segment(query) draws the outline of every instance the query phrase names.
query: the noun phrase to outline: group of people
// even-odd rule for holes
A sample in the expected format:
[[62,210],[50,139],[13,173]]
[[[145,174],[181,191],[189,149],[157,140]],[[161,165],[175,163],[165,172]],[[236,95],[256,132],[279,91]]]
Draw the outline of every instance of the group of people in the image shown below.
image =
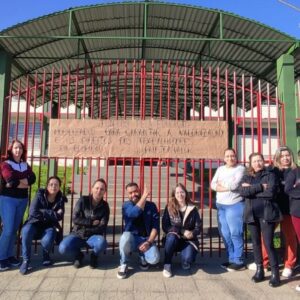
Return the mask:
[[[216,201],[219,230],[227,250],[228,260],[220,266],[229,271],[245,270],[244,255],[244,229],[246,224],[250,232],[253,245],[254,263],[250,266],[256,270],[252,282],[262,282],[265,278],[266,268],[270,267],[271,271],[269,286],[276,287],[280,285],[279,263],[273,240],[276,227],[280,224],[285,240],[284,270],[281,275],[288,278],[292,276],[297,258],[297,247],[300,240],[300,170],[296,165],[291,150],[287,147],[281,147],[276,150],[273,165],[266,167],[262,153],[252,153],[249,158],[249,165],[248,169],[238,164],[235,150],[230,148],[224,151],[224,164],[218,168],[211,182],[211,188],[216,191]],[[56,241],[60,255],[71,255],[75,268],[82,267],[84,257],[83,248],[90,248],[90,268],[97,268],[99,254],[107,249],[106,232],[110,213],[109,204],[103,199],[108,187],[104,179],[98,179],[93,183],[90,195],[80,197],[73,210],[73,225],[71,233],[64,238],[60,222],[64,217],[66,198],[60,190],[61,182],[60,177],[52,176],[48,179],[45,189],[40,188],[30,206],[28,217],[21,230],[22,246],[22,264],[13,254],[16,234],[22,220],[28,201],[28,189],[35,181],[35,175],[25,159],[26,153],[24,145],[15,139],[8,150],[7,159],[1,164],[2,186],[0,200],[0,212],[3,228],[0,238],[0,270],[4,271],[14,266],[20,266],[20,274],[27,274],[31,268],[31,247],[33,239],[40,239],[43,251],[43,266],[52,265],[50,254]],[[156,243],[160,228],[160,215],[155,203],[148,200],[150,192],[145,185],[143,193],[136,182],[130,182],[126,187],[128,198],[123,204],[122,211],[124,223],[124,230],[119,241],[120,261],[117,277],[123,279],[127,277],[130,254],[136,251],[139,255],[140,267],[143,271],[160,262],[160,252]],[[188,192],[183,184],[179,183],[174,189],[163,212],[162,221],[164,256],[163,276],[168,278],[173,275],[172,260],[175,253],[180,253],[182,269],[188,270],[196,258],[199,248],[199,237],[202,224],[198,209],[191,200]]]
[[[272,288],[280,285],[279,260],[274,245],[274,235],[276,227],[280,224],[280,228],[285,240],[284,267],[281,276],[288,278],[292,277],[297,258],[297,247],[300,240],[300,168],[295,164],[292,151],[286,145],[277,149],[274,156],[273,164],[266,167],[263,155],[259,153],[252,153],[249,157],[249,166],[247,170],[237,163],[237,158],[235,150],[230,148],[224,151],[224,165],[218,168],[211,182],[211,188],[216,191],[216,201],[218,216],[219,231],[222,237],[228,256],[228,261],[220,265],[229,271],[241,270],[245,268],[243,252],[244,252],[244,223],[250,231],[253,247],[254,263],[249,265],[249,269],[257,270],[251,280],[256,283],[264,280],[266,271],[270,268],[271,272],[269,284]],[[300,285],[295,288],[300,292]]]
[[[2,232],[0,238],[0,271],[4,271],[12,267],[20,266],[20,273],[26,275],[31,269],[31,248],[33,240],[39,239],[42,247],[42,264],[47,267],[53,263],[50,254],[56,241],[58,245],[59,254],[72,256],[74,267],[78,268],[82,266],[84,257],[83,248],[91,249],[90,258],[90,268],[97,268],[99,254],[107,249],[106,233],[110,212],[108,203],[103,199],[107,189],[107,184],[104,179],[100,178],[93,183],[90,195],[80,197],[73,210],[73,225],[71,233],[64,238],[62,228],[60,224],[64,217],[66,198],[60,190],[61,184],[60,178],[56,176],[49,177],[45,188],[39,189],[30,205],[28,217],[21,230],[22,250],[22,264],[13,254],[16,236],[28,203],[28,189],[36,180],[34,173],[26,161],[26,150],[22,142],[18,140],[14,140],[8,150],[7,158],[1,165],[2,188],[0,198],[0,214],[2,221]],[[119,241],[120,261],[117,277],[123,280],[128,274],[128,264],[131,252],[139,252],[140,268],[145,271],[152,265],[158,264],[160,260],[160,252],[156,243],[160,228],[160,218],[158,210],[155,204],[147,199],[151,191],[145,186],[142,194],[137,183],[131,182],[125,187],[129,198],[124,203],[122,209],[124,223],[124,231]],[[198,239],[201,229],[201,219],[197,208],[192,202],[184,185],[177,184],[165,209],[162,221],[162,226],[165,233],[165,259],[163,274],[166,278],[172,276],[171,262],[175,252],[181,252],[183,269],[189,269],[197,254],[199,245]]]

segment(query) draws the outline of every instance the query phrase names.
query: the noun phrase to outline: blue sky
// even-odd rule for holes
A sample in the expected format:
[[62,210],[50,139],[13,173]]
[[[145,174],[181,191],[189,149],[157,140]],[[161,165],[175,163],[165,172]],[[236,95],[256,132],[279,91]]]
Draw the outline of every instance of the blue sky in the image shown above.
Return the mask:
[[[258,21],[297,38],[300,39],[300,0],[211,0],[180,0],[168,1],[166,0],[162,2],[170,2],[184,4],[189,4],[209,8],[220,9],[225,11],[234,13],[238,15]],[[109,1],[95,0],[43,0],[39,1],[35,0],[2,0],[0,14],[0,31],[8,27],[48,14],[74,7],[87,5],[108,3],[121,1],[107,0]],[[299,10],[290,7],[281,1],[287,2],[299,8]]]

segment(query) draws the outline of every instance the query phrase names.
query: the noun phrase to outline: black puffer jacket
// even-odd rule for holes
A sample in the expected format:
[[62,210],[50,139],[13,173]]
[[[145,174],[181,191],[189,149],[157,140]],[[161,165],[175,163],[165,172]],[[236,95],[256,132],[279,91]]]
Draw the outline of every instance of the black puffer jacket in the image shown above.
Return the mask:
[[198,209],[193,205],[188,205],[186,212],[185,213],[182,222],[180,216],[173,218],[170,214],[166,205],[162,219],[162,228],[166,235],[167,233],[174,232],[180,236],[184,236],[183,235],[184,230],[193,231],[193,238],[187,241],[191,243],[198,249],[199,245],[198,236],[200,235],[202,223],[199,213]]
[[62,238],[63,232],[59,222],[63,219],[65,210],[65,203],[67,202],[67,198],[63,195],[61,191],[58,192],[54,202],[52,206],[47,199],[47,189],[39,189],[35,197],[30,206],[29,215],[27,222],[31,224],[34,224],[40,228],[41,230],[52,227],[56,228],[58,233],[56,238],[56,242],[59,243]]
[[[279,207],[276,201],[276,197],[278,190],[278,184],[276,176],[274,172],[268,171],[265,169],[253,175],[244,175],[240,183],[238,190],[241,196],[245,198],[244,221],[246,223],[254,223],[254,216],[252,206],[252,200],[257,199],[263,201],[264,205],[263,219],[267,222],[279,222],[282,218],[281,211],[280,213]],[[242,187],[242,183],[247,183],[251,185],[247,187]],[[267,184],[268,187],[265,191],[262,184]]]
[[[74,226],[72,230],[72,233],[77,235],[82,238],[87,239],[93,235],[105,235],[107,226],[109,219],[110,210],[107,201],[101,200],[99,204],[95,207],[92,206],[92,196],[90,195],[88,196],[82,196],[78,201],[75,206],[73,214],[73,220]],[[93,225],[93,221],[98,220],[101,222],[97,225]]]
[[286,179],[285,186],[285,192],[289,195],[290,213],[291,215],[296,217],[300,217],[300,169],[298,166],[297,168],[290,171]]
[[288,194],[284,191],[286,179],[288,174],[291,170],[290,168],[281,170],[276,167],[269,167],[268,170],[273,171],[275,174],[277,178],[279,189],[278,187],[278,192],[276,196],[276,200],[279,206],[280,210],[283,215],[289,215],[290,213],[289,202],[289,198]]

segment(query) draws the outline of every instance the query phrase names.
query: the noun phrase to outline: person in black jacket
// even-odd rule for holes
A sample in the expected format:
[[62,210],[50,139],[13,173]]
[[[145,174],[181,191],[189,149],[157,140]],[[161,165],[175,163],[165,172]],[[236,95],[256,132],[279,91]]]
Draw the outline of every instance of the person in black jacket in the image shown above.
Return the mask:
[[33,239],[40,239],[43,250],[43,266],[49,266],[52,262],[49,253],[53,247],[55,240],[59,243],[62,238],[62,229],[59,222],[63,219],[65,208],[65,203],[67,200],[60,190],[61,182],[60,178],[56,176],[51,176],[47,181],[46,189],[39,189],[33,201],[30,206],[29,216],[27,221],[23,227],[21,232],[22,240],[22,251],[23,261],[20,267],[20,273],[24,275],[30,270],[31,247]]
[[202,224],[198,209],[191,202],[188,192],[183,184],[179,183],[172,192],[171,199],[169,200],[164,212],[162,220],[162,229],[166,235],[165,240],[165,252],[163,276],[168,278],[172,276],[171,264],[172,258],[175,252],[180,251],[181,253],[182,268],[186,270],[190,269],[191,263],[195,260],[199,245],[198,236],[200,233]]
[[[293,225],[297,236],[298,242],[299,244],[300,242],[300,167],[297,167],[289,172],[285,182],[285,191],[289,196],[290,209],[290,213],[292,220]],[[300,285],[296,285],[296,290],[300,292]],[[298,153],[298,158],[300,158],[300,150]]]
[[[281,146],[276,150],[273,161],[273,165],[270,170],[274,171],[277,177],[279,185],[279,189],[276,197],[278,205],[283,217],[280,223],[280,228],[283,235],[285,244],[283,261],[284,263],[284,268],[281,275],[286,278],[290,278],[293,274],[293,269],[296,264],[297,258],[297,245],[298,243],[297,238],[292,221],[290,213],[289,200],[289,196],[284,191],[286,179],[290,171],[296,168],[296,164],[294,162],[293,154],[291,150],[286,146]],[[268,266],[269,262],[267,252],[264,245],[264,241],[262,241],[262,247],[263,263],[265,270]],[[254,268],[251,264],[249,268]],[[256,270],[256,266],[254,263],[254,267]]]
[[84,256],[80,249],[83,247],[88,247],[92,249],[92,252],[90,258],[90,268],[96,268],[98,263],[97,261],[99,254],[107,248],[107,243],[105,237],[110,212],[108,203],[103,198],[107,190],[107,185],[104,179],[97,179],[92,186],[92,193],[89,195],[80,197],[74,209],[73,216],[73,223],[74,225],[71,234],[64,238],[64,239],[59,246],[59,251],[61,254],[65,254],[69,253],[75,257],[74,263],[74,267],[78,268],[82,266],[82,261]]
[[258,153],[252,153],[249,157],[249,165],[248,174],[243,177],[238,190],[241,196],[245,198],[244,222],[247,223],[251,234],[253,246],[254,258],[257,268],[255,275],[252,277],[252,281],[257,282],[264,280],[264,273],[261,240],[261,236],[263,236],[267,252],[269,257],[272,275],[268,285],[275,287],[280,286],[280,279],[277,255],[273,244],[273,240],[276,223],[281,220],[281,214],[276,199],[276,194],[278,190],[278,186],[275,174],[267,170],[264,165],[264,158],[262,154]]

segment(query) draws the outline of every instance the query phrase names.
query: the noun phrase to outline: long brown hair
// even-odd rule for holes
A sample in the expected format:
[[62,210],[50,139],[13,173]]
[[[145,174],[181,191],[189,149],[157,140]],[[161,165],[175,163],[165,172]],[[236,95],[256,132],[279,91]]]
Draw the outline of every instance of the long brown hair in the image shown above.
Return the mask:
[[296,167],[296,163],[295,165],[293,153],[289,147],[285,146],[280,146],[282,147],[277,148],[275,154],[274,153],[273,164],[274,166],[281,170],[283,169],[281,165],[280,158],[281,158],[281,154],[283,151],[287,151],[291,157],[290,166],[291,169],[295,169]]
[[12,150],[15,143],[19,143],[22,146],[23,152],[21,156],[21,161],[25,162],[26,160],[27,150],[25,146],[20,140],[16,139],[14,139],[11,144],[10,144],[8,148],[7,153],[6,159],[13,160],[13,155]]
[[172,216],[178,215],[179,213],[179,204],[175,196],[176,188],[180,187],[185,192],[186,196],[185,201],[186,201],[186,205],[191,204],[192,202],[190,198],[189,194],[184,185],[180,183],[178,183],[172,191],[170,199],[169,199],[167,207],[169,212]]
[[258,152],[253,152],[255,153],[250,154],[249,158],[249,162],[248,173],[249,175],[254,176],[255,172],[251,164],[253,157],[258,156],[260,156],[261,157],[263,161],[265,161],[264,158],[263,154],[262,154]]

